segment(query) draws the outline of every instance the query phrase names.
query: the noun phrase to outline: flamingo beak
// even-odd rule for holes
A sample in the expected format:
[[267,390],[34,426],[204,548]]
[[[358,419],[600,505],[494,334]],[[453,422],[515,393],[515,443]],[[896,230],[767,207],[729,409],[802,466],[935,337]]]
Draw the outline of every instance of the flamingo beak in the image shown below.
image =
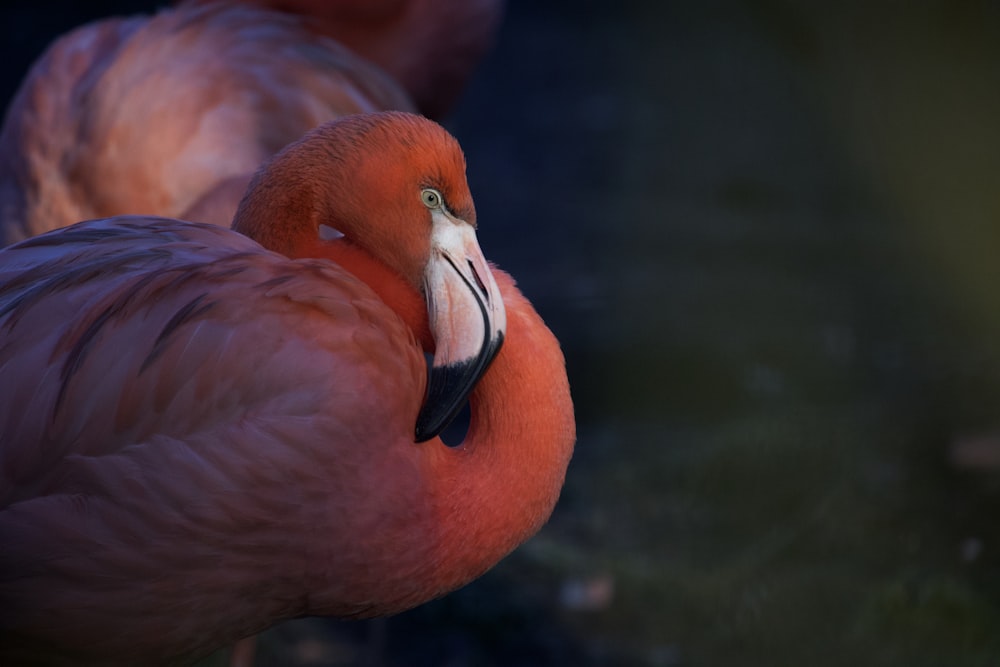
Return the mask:
[[424,290],[427,300],[430,324],[435,343],[435,351],[429,375],[425,399],[417,418],[415,432],[416,443],[426,441],[441,433],[458,414],[472,390],[500,349],[506,327],[505,309],[498,287],[480,248],[472,225],[454,217],[444,209],[432,210],[431,254],[424,276]]

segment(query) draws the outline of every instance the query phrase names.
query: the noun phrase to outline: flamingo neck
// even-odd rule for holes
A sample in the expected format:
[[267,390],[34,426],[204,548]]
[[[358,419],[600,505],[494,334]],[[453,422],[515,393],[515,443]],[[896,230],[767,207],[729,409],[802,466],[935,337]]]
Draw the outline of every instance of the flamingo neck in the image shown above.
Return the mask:
[[[560,492],[575,441],[575,420],[563,356],[557,340],[505,272],[492,268],[506,306],[507,324],[504,345],[470,397],[471,424],[463,443],[449,448],[438,437],[417,445],[410,434],[401,435],[403,450],[413,449],[425,493],[421,493],[419,516],[392,543],[412,545],[405,552],[392,555],[393,567],[401,573],[421,571],[421,584],[411,590],[414,579],[391,583],[384,602],[360,614],[395,613],[427,599],[443,595],[477,578],[541,528],[552,512]],[[408,323],[418,339],[430,338],[424,301],[410,284],[358,247],[342,240],[312,252],[335,260],[365,282]],[[433,572],[427,572],[427,563],[434,563]]]
[[449,449],[436,439],[427,443],[436,457],[435,497],[441,549],[440,558],[451,566],[438,568],[443,572],[463,573],[442,584],[444,588],[461,585],[481,574],[538,530],[550,515],[559,496],[576,437],[573,408],[563,357],[557,340],[515,285],[511,276],[494,268],[494,274],[504,299],[508,323],[505,341],[498,355],[470,397],[471,423],[464,443]]
[[[429,500],[422,520],[408,527],[408,536],[418,536],[422,548],[412,550],[413,564],[398,555],[396,565],[403,572],[409,567],[424,569],[422,563],[435,562],[435,572],[420,588],[376,610],[380,613],[400,611],[420,600],[444,594],[477,578],[541,528],[552,512],[562,486],[575,441],[575,421],[564,360],[557,340],[519,290],[510,276],[494,267],[493,272],[505,303],[507,326],[503,347],[470,396],[471,425],[462,444],[449,448],[438,437],[422,444],[405,443],[418,449]],[[332,242],[317,241],[298,245],[291,255],[301,257],[320,257],[333,260],[369,286],[408,325],[427,353],[434,350],[423,296],[399,274],[345,237]]]

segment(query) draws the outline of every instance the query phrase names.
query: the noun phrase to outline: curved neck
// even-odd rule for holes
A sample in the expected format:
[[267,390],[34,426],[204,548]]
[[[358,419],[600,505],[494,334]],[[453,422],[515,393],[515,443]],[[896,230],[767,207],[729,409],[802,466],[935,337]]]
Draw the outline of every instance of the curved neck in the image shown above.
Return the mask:
[[[252,178],[245,195],[239,204],[231,226],[233,230],[253,239],[265,248],[292,258],[307,256],[301,247],[306,239],[318,238],[318,229],[322,222],[320,205],[325,200],[321,197],[319,179],[312,180],[296,175],[294,161],[280,155],[267,167],[257,172]],[[275,219],[282,220],[282,225],[274,224]]]
[[[436,439],[424,444],[433,446],[439,467],[434,488],[443,547],[442,560],[456,567],[444,567],[440,570],[465,572],[471,581],[535,532],[545,523],[557,501],[575,441],[574,415],[564,360],[557,340],[515,285],[510,275],[493,268],[507,310],[508,326],[505,341],[498,355],[470,397],[471,424],[464,443],[449,449]],[[449,585],[461,585],[465,581],[452,581]]]
[[[575,416],[563,357],[558,341],[508,275],[492,266],[508,314],[504,345],[470,396],[471,422],[464,442],[450,448],[438,438],[412,446],[421,448],[431,501],[426,525],[420,527],[421,534],[430,536],[440,579],[432,583],[431,595],[444,593],[475,579],[538,530],[549,517],[558,498],[575,442]],[[302,250],[311,256],[331,258],[367,284],[407,323],[427,352],[433,350],[424,298],[400,276],[345,238]]]
[[[551,513],[558,498],[575,442],[575,420],[565,365],[558,341],[508,275],[492,266],[508,314],[504,345],[470,397],[471,423],[464,442],[449,448],[438,438],[411,446],[420,448],[430,499],[424,525],[410,528],[429,538],[423,543],[433,552],[437,579],[428,574],[429,597],[443,594],[476,578],[541,528]],[[410,284],[363,249],[345,239],[298,248],[297,255],[333,259],[373,289],[381,299],[403,319],[428,353],[433,347],[424,298]]]

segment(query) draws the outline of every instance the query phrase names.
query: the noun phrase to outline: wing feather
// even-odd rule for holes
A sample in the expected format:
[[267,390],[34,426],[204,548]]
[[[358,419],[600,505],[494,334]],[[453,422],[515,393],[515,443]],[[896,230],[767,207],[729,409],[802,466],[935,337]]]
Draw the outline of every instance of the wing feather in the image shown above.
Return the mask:
[[[56,489],[60,469],[69,458],[113,455],[162,437],[183,441],[205,431],[238,433],[252,449],[255,435],[280,426],[300,440],[324,441],[333,453],[343,442],[363,437],[363,429],[381,430],[416,412],[422,392],[424,358],[405,325],[363,284],[332,263],[321,260],[288,260],[227,229],[151,218],[122,218],[84,223],[5,249],[0,255],[0,431],[4,505]],[[287,447],[318,447],[314,442],[288,442]],[[275,448],[273,433],[261,442]]]

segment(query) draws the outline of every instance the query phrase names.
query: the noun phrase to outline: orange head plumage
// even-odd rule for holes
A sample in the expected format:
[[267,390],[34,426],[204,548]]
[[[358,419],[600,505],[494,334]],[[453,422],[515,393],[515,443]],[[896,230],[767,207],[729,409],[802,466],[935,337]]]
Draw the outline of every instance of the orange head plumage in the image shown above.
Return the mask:
[[[418,419],[416,434],[419,441],[437,435],[453,418],[503,342],[505,315],[499,290],[475,237],[475,208],[465,176],[465,158],[457,141],[439,124],[417,115],[403,112],[353,115],[321,126],[275,156],[255,175],[234,219],[233,228],[272,249],[292,257],[327,256],[342,259],[339,248],[353,246],[399,275],[410,286],[425,296],[435,357],[424,411]],[[389,278],[362,276],[376,288],[395,286]],[[325,226],[343,234],[343,239],[324,241],[321,230]],[[404,319],[412,319],[412,302],[396,307]],[[380,292],[387,302],[404,300]],[[279,211],[284,224],[273,224]]]

